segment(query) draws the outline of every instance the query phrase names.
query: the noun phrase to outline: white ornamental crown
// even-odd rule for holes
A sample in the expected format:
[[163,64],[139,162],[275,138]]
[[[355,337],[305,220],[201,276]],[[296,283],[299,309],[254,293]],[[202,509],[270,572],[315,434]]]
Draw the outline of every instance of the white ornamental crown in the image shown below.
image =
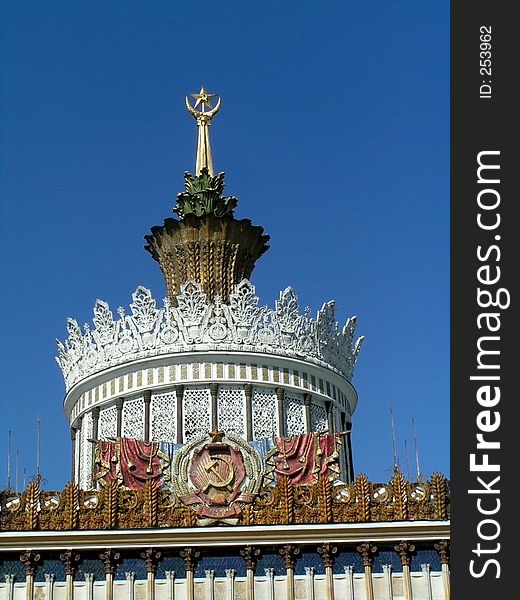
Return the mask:
[[349,317],[341,331],[335,318],[335,301],[326,302],[312,319],[309,307],[300,315],[296,292],[290,286],[281,292],[274,309],[259,305],[253,284],[245,279],[235,286],[227,305],[218,296],[209,304],[199,282],[189,281],[181,285],[174,307],[166,297],[163,308],[158,308],[150,290],[140,285],[132,295],[131,314],[127,315],[122,307],[117,308],[119,319],[115,320],[107,302],[97,300],[94,307],[93,329],[87,324],[81,329],[76,320],[67,318],[68,337],[63,344],[57,339],[58,353],[56,359],[62,371],[67,391],[80,380],[110,367],[145,358],[183,352],[209,351],[248,352],[279,355],[298,358],[331,368],[350,381],[363,337],[354,340],[356,317]]

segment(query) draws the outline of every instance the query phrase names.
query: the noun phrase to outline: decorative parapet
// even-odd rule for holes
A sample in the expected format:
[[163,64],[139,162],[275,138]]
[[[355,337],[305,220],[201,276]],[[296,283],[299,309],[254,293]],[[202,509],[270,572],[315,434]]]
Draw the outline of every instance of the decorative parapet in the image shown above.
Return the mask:
[[[449,482],[439,473],[433,473],[429,481],[409,482],[395,476],[389,483],[372,483],[362,474],[352,484],[338,483],[333,485],[324,475],[313,485],[293,485],[284,477],[273,486],[265,485],[242,514],[238,525],[252,526],[257,525],[324,524],[432,520],[445,520],[450,518]],[[126,490],[112,485],[96,491],[82,491],[72,482],[59,492],[41,490],[35,481],[23,492],[18,494],[8,490],[0,492],[0,531],[47,531],[187,527],[199,526],[193,511],[182,503],[177,495],[167,490],[156,490],[152,495],[150,485],[141,490]],[[446,546],[439,545],[438,550],[447,556]],[[408,510],[403,511],[403,493]],[[71,512],[78,516],[71,520]]]
[[335,301],[326,302],[313,319],[308,308],[300,315],[296,292],[290,287],[282,291],[273,309],[259,305],[253,284],[245,279],[235,286],[227,304],[218,297],[209,303],[198,282],[190,281],[183,283],[173,305],[167,297],[163,307],[159,308],[149,289],[139,286],[133,294],[129,316],[122,307],[117,308],[119,319],[115,319],[107,303],[98,299],[94,305],[93,329],[86,323],[82,329],[74,318],[67,319],[68,338],[63,343],[58,340],[58,355],[56,359],[62,371],[67,391],[82,379],[108,368],[144,358],[184,352],[207,351],[248,352],[280,355],[309,361],[332,369],[350,381],[363,337],[354,340],[356,317],[350,317],[341,330],[335,318]]

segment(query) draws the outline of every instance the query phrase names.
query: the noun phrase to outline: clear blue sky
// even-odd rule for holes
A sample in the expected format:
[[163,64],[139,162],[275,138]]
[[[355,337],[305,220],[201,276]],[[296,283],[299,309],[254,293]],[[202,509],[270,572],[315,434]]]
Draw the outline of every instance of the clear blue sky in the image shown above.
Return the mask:
[[194,169],[196,126],[183,107],[184,95],[201,87],[222,95],[222,107],[211,128],[215,170],[226,172],[226,192],[240,198],[236,215],[263,226],[271,237],[270,250],[259,260],[252,277],[262,304],[273,305],[280,290],[292,284],[302,305],[316,310],[327,300],[336,299],[338,321],[358,315],[358,333],[366,337],[353,378],[360,400],[353,419],[354,468],[373,480],[388,481],[393,460],[389,410],[393,408],[400,462],[406,472],[405,439],[411,472],[415,471],[411,420],[415,419],[421,466],[426,476],[437,470],[449,476],[449,1],[413,2],[187,2],[3,1],[1,10],[1,340],[0,487],[5,486],[8,429],[12,431],[13,460],[19,446],[19,480],[35,473],[36,418],[41,417],[41,469],[48,489],[61,488],[69,477],[70,438],[62,407],[64,384],[55,359],[55,338],[66,338],[65,317],[91,322],[95,299],[107,300],[113,309],[128,305],[137,284],[148,286],[160,301],[166,293],[158,265],[144,249],[144,234],[171,214],[177,192],[183,190],[183,171]]

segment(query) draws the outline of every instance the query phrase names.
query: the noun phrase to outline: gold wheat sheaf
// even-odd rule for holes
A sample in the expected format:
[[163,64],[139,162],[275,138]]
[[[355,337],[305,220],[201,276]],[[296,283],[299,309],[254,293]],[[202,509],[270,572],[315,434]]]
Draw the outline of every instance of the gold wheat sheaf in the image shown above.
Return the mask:
[[399,472],[394,475],[392,482],[392,487],[394,492],[395,512],[395,518],[402,520],[406,520],[408,517],[408,502],[406,483],[402,474]]
[[38,512],[40,500],[40,489],[37,482],[31,482],[26,489],[26,498],[25,502],[26,516],[26,527],[31,530],[37,528],[38,518]]
[[431,484],[434,506],[434,517],[440,519],[445,519],[447,515],[446,497],[447,493],[447,484],[446,480],[442,474],[438,472],[434,472],[431,477]]
[[66,513],[65,517],[66,527],[69,529],[73,529],[77,528],[79,521],[79,487],[73,482],[69,482],[65,487],[63,493]]
[[355,491],[358,502],[358,517],[360,521],[365,522],[370,520],[370,484],[366,474],[359,474],[355,481]]

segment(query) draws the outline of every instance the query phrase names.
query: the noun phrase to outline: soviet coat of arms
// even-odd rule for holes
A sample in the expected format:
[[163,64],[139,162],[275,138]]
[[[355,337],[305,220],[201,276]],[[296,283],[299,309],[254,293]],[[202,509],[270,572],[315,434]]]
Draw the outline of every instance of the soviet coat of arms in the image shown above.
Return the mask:
[[220,432],[212,432],[185,445],[175,456],[172,471],[175,475],[172,480],[173,488],[182,502],[196,511],[200,524],[208,524],[218,522],[233,524],[238,522],[243,509],[247,504],[252,502],[262,483],[262,462],[255,449],[237,435]]

